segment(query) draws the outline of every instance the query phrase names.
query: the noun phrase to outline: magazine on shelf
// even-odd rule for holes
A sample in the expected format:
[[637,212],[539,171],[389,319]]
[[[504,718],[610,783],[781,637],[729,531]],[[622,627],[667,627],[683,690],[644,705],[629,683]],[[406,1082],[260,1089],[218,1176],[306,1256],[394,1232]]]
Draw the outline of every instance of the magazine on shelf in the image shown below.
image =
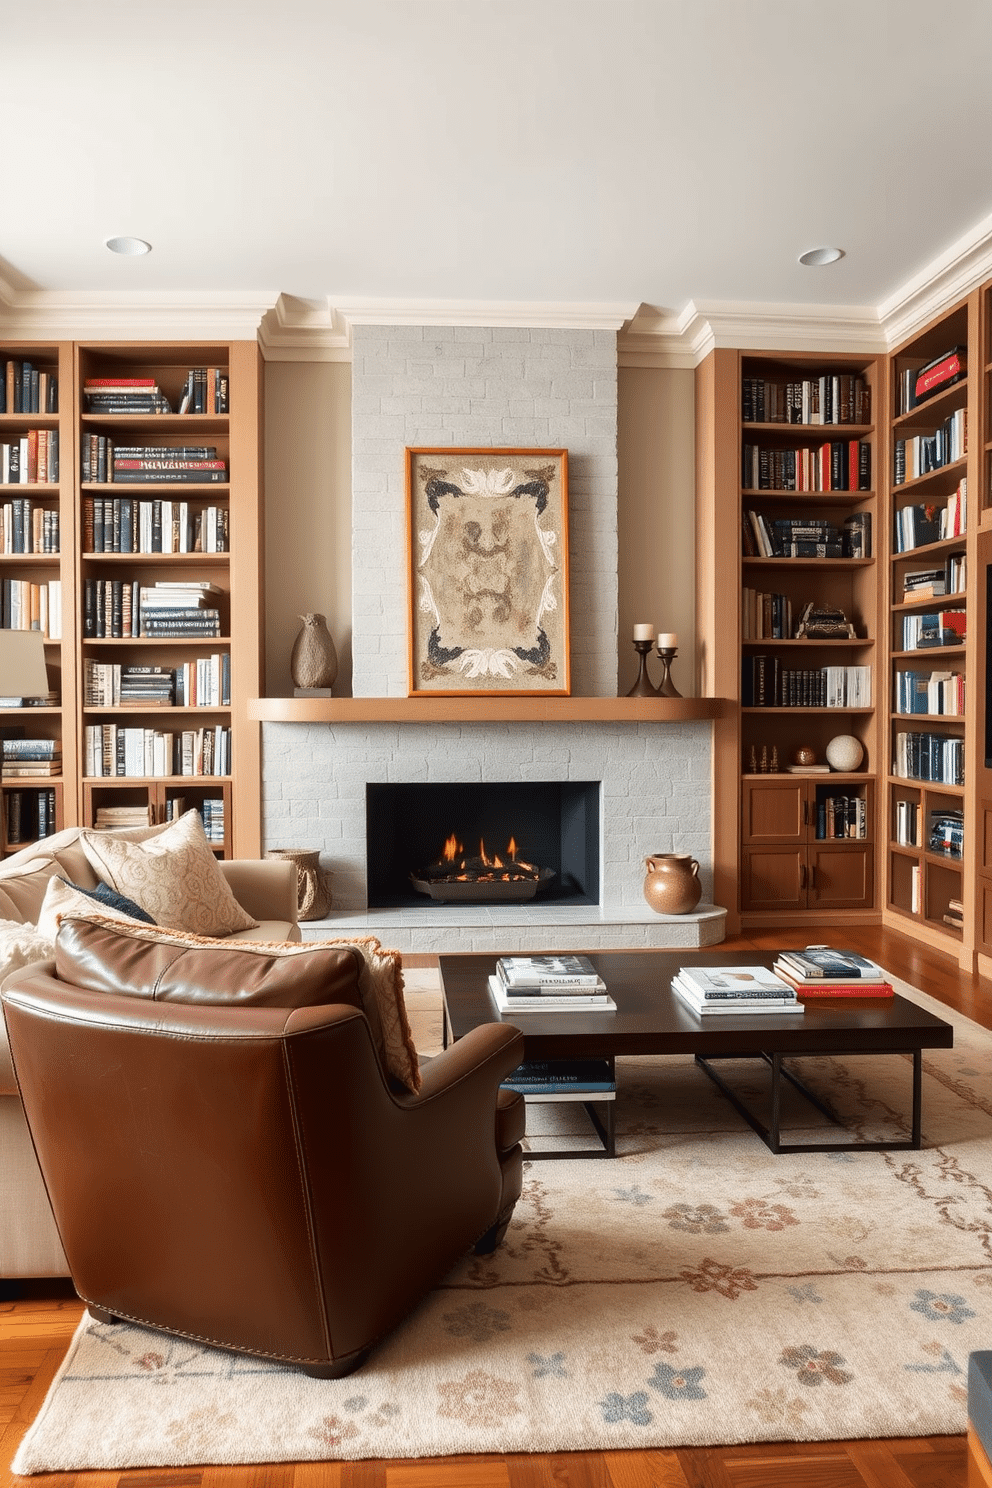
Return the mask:
[[537,1061],[523,1062],[501,1082],[503,1087],[515,1090],[527,1097],[555,1095],[565,1099],[611,1098],[616,1089],[615,1072],[610,1059]]
[[678,976],[687,989],[708,1000],[738,1000],[762,998],[792,1001],[796,997],[793,988],[774,972],[763,966],[751,966],[681,967]]
[[814,945],[799,951],[782,951],[779,955],[777,965],[793,974],[796,979],[803,981],[833,979],[837,981],[872,980],[881,982],[887,980],[887,974],[880,965],[856,953],[839,950],[823,945]]
[[603,986],[601,980],[588,956],[577,954],[556,954],[558,955],[513,956],[500,957],[497,962],[497,975],[509,989],[531,989]]
[[778,999],[769,997],[719,999],[708,999],[696,993],[677,977],[671,983],[673,993],[687,1006],[701,1016],[722,1016],[785,1015],[801,1014],[804,1010],[803,1003],[796,997]]
[[606,1011],[616,1011],[616,1004],[606,991],[587,990],[583,991],[578,989],[556,996],[514,996],[509,994],[497,976],[489,976],[489,988],[498,1008],[514,1016],[524,1016],[531,1013],[544,1014],[567,1010],[595,1012]]

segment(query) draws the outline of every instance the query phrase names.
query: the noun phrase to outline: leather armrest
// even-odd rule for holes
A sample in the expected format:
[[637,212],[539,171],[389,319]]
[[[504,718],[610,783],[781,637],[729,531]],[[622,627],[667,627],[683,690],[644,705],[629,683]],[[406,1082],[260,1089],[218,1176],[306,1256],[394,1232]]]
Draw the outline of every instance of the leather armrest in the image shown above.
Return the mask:
[[239,904],[256,920],[287,921],[294,926],[298,920],[297,870],[294,862],[283,859],[269,859],[251,860],[219,860],[219,866]]
[[524,1046],[523,1034],[513,1026],[493,1023],[476,1027],[442,1052],[421,1062],[422,1085],[419,1094],[408,1099],[420,1103],[438,1097],[460,1081],[489,1066],[497,1084],[522,1062]]

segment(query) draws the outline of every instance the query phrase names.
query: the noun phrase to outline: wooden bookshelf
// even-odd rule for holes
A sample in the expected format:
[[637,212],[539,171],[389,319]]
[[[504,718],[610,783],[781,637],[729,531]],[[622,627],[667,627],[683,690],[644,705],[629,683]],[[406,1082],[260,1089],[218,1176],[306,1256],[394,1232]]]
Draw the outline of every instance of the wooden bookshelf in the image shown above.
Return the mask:
[[[56,480],[0,483],[0,507],[27,500],[35,511],[52,514],[59,522],[58,552],[13,552],[5,545],[0,554],[0,581],[37,586],[61,585],[61,633],[46,633],[45,656],[53,705],[0,710],[0,729],[22,737],[52,739],[61,746],[62,768],[60,775],[0,781],[0,857],[20,850],[38,835],[38,792],[51,793],[54,810],[47,809],[41,823],[52,831],[76,820],[79,807],[76,734],[77,640],[74,605],[75,513],[75,452],[73,432],[73,366],[71,342],[0,341],[0,366],[5,372],[8,363],[28,364],[57,383],[57,410],[52,412],[16,412],[13,397],[5,396],[6,412],[0,413],[0,444],[18,444],[35,430],[57,437],[59,462]],[[21,831],[11,831],[16,796],[20,796]],[[11,392],[12,379],[6,380],[5,393]],[[24,546],[35,546],[30,538]]]
[[[25,359],[59,372],[59,412],[46,420],[60,432],[60,477],[57,485],[39,489],[39,498],[60,512],[61,552],[55,556],[0,554],[1,576],[58,577],[62,585],[62,637],[46,647],[51,685],[58,684],[59,708],[22,710],[17,718],[0,715],[0,726],[22,726],[25,713],[48,736],[61,736],[63,773],[54,783],[58,798],[56,825],[94,824],[99,805],[147,807],[154,821],[165,820],[171,811],[221,801],[225,832],[215,849],[226,856],[258,856],[260,848],[260,725],[248,716],[247,702],[262,689],[261,360],[255,342],[153,342],[1,343],[0,359]],[[222,635],[150,637],[105,624],[97,635],[85,617],[94,584],[120,581],[119,589],[162,582],[208,581],[217,586]],[[222,774],[163,773],[102,775],[86,772],[86,729],[103,726],[138,729],[176,734],[229,729],[232,766]],[[230,700],[186,707],[128,706],[86,698],[87,662],[176,668],[205,656],[229,656]],[[221,551],[148,551],[147,533],[129,551],[97,550],[93,536],[93,501],[118,504],[161,501],[184,502],[193,532],[195,518],[211,508],[211,526],[227,522],[227,537]],[[128,482],[83,478],[83,450],[93,438],[118,446],[212,446],[226,465],[225,480],[215,483],[154,481]],[[216,369],[226,378],[230,411],[152,413],[93,409],[83,394],[86,378],[152,379],[177,410],[188,372],[197,367]],[[0,429],[16,433],[39,422],[38,416],[1,414]],[[2,839],[3,852],[20,846]]]
[[[886,433],[884,484],[889,547],[885,584],[887,680],[883,729],[887,755],[881,818],[884,844],[884,922],[956,957],[963,966],[973,966],[978,924],[976,866],[979,839],[980,745],[984,751],[984,695],[980,699],[982,727],[974,705],[980,670],[982,608],[975,601],[985,577],[980,565],[983,371],[980,326],[982,294],[975,292],[894,350],[887,364],[890,416]],[[968,375],[919,401],[913,391],[918,370],[955,346],[965,349]],[[929,639],[934,614],[963,612],[968,630],[962,642],[952,628],[943,627],[939,644],[914,644],[913,628]],[[948,691],[958,692],[962,678],[969,712],[939,711],[959,704],[938,696],[935,674],[949,673]],[[948,592],[915,594],[913,582],[942,571]],[[963,823],[963,842],[939,845],[940,824]],[[962,906],[960,926],[944,921],[955,903]],[[964,521],[954,519],[965,482]],[[930,445],[913,459],[910,446]]]
[[[880,918],[877,854],[879,564],[878,465],[884,383],[878,358],[717,350],[697,368],[697,642],[702,660],[702,693],[732,699],[715,724],[714,801],[714,898],[729,907],[728,928]],[[820,522],[842,534],[859,515],[867,518],[872,532],[864,556],[853,556],[841,535],[841,556],[773,556],[766,549],[776,520]],[[822,765],[829,740],[840,734],[855,735],[863,748],[862,760],[854,771],[803,775],[788,770],[804,748]],[[871,682],[867,700],[845,692],[840,705],[825,706],[805,673],[866,668]],[[855,628],[854,638],[796,639],[802,609],[809,603],[841,610]],[[837,421],[818,423],[822,378],[837,397]],[[760,669],[771,679],[761,703],[749,690]],[[846,468],[864,447],[865,470],[852,478]],[[792,412],[777,398],[790,385],[799,389]],[[834,835],[846,815],[856,836]],[[859,407],[852,400],[858,379],[863,392]]]

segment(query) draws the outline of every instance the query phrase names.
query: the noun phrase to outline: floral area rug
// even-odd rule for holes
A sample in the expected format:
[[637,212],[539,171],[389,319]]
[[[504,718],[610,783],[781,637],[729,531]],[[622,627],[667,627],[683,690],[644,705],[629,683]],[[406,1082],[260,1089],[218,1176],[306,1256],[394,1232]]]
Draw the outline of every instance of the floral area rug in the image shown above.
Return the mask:
[[[957,1433],[965,1431],[968,1351],[989,1346],[992,1296],[992,1035],[912,989],[897,987],[955,1024],[955,1047],[924,1056],[924,1150],[773,1155],[689,1060],[625,1060],[618,1063],[618,1159],[530,1162],[512,1227],[495,1256],[466,1259],[350,1379],[325,1382],[129,1326],[104,1326],[85,1316],[58,1377],[14,1461],[15,1472],[630,1448]],[[804,1059],[801,1070],[862,1138],[907,1131],[912,1065],[902,1056]],[[789,1135],[825,1140],[826,1121],[791,1095],[784,1111]],[[734,1077],[748,1097],[760,1101],[768,1073],[744,1062]],[[430,1018],[430,987],[421,982],[410,996]],[[567,1108],[544,1107],[534,1113],[551,1127]]]

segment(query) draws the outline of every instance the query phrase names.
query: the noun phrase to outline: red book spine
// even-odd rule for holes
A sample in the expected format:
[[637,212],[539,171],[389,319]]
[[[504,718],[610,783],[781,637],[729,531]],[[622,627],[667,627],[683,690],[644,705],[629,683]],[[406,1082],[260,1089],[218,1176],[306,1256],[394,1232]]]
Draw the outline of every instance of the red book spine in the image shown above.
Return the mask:
[[963,371],[962,361],[959,354],[955,352],[917,378],[916,385],[916,393],[917,397],[943,382]]
[[85,380],[84,387],[91,390],[103,388],[128,387],[152,387],[156,386],[154,378],[89,378]]
[[830,984],[820,987],[814,987],[809,985],[797,986],[796,991],[801,998],[812,997],[887,997],[893,995],[893,987],[887,983],[852,983],[850,984]]

